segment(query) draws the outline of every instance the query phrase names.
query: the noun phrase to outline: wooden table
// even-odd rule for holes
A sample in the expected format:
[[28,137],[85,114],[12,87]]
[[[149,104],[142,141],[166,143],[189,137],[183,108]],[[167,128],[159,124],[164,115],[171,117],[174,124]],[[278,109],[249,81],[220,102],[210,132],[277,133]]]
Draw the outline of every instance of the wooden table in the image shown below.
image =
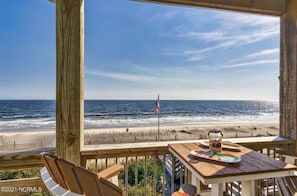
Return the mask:
[[211,184],[211,196],[223,196],[223,184],[227,182],[241,181],[242,185],[242,196],[251,196],[255,195],[255,180],[259,179],[297,175],[297,167],[272,158],[247,148],[243,147],[237,151],[223,150],[222,153],[227,153],[234,156],[240,156],[242,160],[238,163],[223,163],[216,161],[210,161],[206,159],[195,157],[190,154],[191,150],[207,151],[209,149],[203,147],[200,143],[181,143],[177,144],[169,144],[169,150],[191,173],[191,183],[197,186],[199,192],[199,185],[201,181],[204,185]]

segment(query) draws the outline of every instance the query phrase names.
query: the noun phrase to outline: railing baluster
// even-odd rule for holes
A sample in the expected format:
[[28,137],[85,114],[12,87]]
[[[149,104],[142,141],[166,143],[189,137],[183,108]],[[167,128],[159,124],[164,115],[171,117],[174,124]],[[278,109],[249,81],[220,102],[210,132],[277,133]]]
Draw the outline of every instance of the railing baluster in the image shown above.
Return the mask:
[[[273,182],[273,196],[276,196],[277,189],[276,185],[277,187],[276,182],[274,177]],[[276,149],[277,148],[273,147],[273,158],[276,159]]]
[[145,188],[144,192],[145,190],[145,195],[147,195],[147,156],[145,156],[144,161],[144,190]]
[[98,159],[95,159],[95,168],[97,172],[98,170]]
[[125,195],[128,196],[128,168],[129,166],[128,161],[128,157],[126,156],[125,162],[124,166],[125,164]]
[[175,161],[176,163],[176,159],[171,153],[171,160],[172,158],[171,167],[172,171],[170,172],[172,172],[171,179],[171,192],[174,192],[175,190],[175,183],[174,183],[175,181],[176,167]]
[[162,186],[163,191],[162,189],[162,195],[165,196],[166,190],[166,154],[163,155],[163,160],[162,164],[163,168],[162,167],[163,171]]
[[136,188],[135,191],[136,189],[135,194],[137,196],[138,194],[138,158],[136,155],[135,160],[135,186]]
[[153,185],[153,195],[156,196],[157,184],[157,155],[154,156],[154,161],[153,162],[154,166],[153,166],[154,168],[153,171],[154,169],[153,174],[154,172]]
[[183,166],[180,162],[180,187],[183,183],[183,179],[184,173]]

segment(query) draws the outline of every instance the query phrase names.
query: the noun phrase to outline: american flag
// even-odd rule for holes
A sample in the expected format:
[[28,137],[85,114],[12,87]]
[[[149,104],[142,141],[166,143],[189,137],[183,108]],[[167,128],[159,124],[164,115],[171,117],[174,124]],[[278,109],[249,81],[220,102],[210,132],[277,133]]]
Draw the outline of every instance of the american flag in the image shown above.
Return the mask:
[[158,96],[158,97],[156,101],[155,108],[155,113],[158,114],[160,113],[160,108],[159,95]]

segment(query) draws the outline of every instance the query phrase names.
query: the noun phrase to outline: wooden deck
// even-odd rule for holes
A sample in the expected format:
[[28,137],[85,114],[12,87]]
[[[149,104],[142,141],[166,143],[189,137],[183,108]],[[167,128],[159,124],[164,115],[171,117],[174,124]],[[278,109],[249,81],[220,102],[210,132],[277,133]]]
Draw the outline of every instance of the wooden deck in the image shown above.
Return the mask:
[[[169,142],[136,143],[130,144],[90,145],[84,147],[81,152],[81,160],[83,160],[82,165],[88,166],[91,163],[98,165],[103,163],[104,167],[117,162],[124,162],[124,164],[128,165],[131,158],[137,163],[150,158],[154,158],[157,163],[158,157],[162,157],[166,159],[166,156],[171,156],[168,150],[168,144],[179,143],[182,141],[169,141]],[[42,148],[40,149],[31,149],[20,151],[0,152],[0,169],[4,170],[16,168],[21,168],[36,167],[43,166],[39,158],[39,153],[45,151],[54,153],[56,148]],[[273,152],[275,148],[288,149],[294,144],[293,140],[280,137],[253,137],[249,138],[230,138],[228,140],[264,153],[270,156],[274,156]],[[160,164],[163,169],[163,177],[166,173],[171,172],[170,181],[166,182],[166,179],[162,179],[163,183],[162,187],[165,196],[166,189],[171,188],[166,192],[170,192],[175,189],[176,184],[182,184],[187,180],[183,170],[175,167],[181,167],[181,165],[176,166],[176,164],[172,167],[169,162],[161,161]],[[6,187],[9,185],[17,190],[21,187],[29,186],[35,188],[37,191],[41,189],[43,193],[46,190],[40,178],[15,180],[4,181],[0,181],[0,187]],[[128,170],[126,166],[125,171],[125,181],[124,186],[128,186]],[[21,192],[14,192],[10,195],[21,195]],[[202,140],[191,140],[189,141],[183,141],[184,142],[197,142]],[[137,181],[138,176],[137,171],[135,177]],[[175,170],[179,174],[172,174]],[[176,175],[180,176],[175,179]]]

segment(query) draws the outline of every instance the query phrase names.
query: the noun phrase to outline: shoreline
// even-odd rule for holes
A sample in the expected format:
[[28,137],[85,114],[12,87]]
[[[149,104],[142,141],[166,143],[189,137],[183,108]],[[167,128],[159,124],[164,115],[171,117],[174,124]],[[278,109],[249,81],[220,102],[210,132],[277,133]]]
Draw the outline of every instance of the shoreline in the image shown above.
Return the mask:
[[[207,138],[207,134],[212,128],[217,128],[223,131],[224,138],[245,137],[275,136],[279,135],[279,123],[211,123],[209,124],[198,124],[176,125],[172,125],[160,126],[159,134],[158,133],[158,126],[140,127],[105,128],[95,129],[85,129],[84,141],[86,145],[91,144],[126,143],[147,142],[157,141],[157,136],[158,134],[161,141],[176,140],[182,140],[205,139]],[[0,150],[7,150],[44,147],[51,147],[55,146],[55,130],[47,130],[37,131],[33,131],[17,132],[0,132]]]

